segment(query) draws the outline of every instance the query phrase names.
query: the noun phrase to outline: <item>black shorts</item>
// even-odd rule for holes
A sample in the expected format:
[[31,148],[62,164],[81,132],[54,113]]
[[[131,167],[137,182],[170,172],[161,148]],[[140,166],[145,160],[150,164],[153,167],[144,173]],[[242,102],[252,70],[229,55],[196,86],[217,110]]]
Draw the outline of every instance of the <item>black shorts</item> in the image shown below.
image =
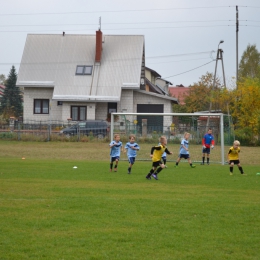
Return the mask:
[[234,165],[236,165],[240,163],[240,160],[230,160],[229,164],[234,163]]
[[202,148],[202,153],[209,154],[210,154],[210,148]]
[[153,162],[152,165],[153,167],[157,167],[161,165],[162,164],[164,164],[160,161],[155,161],[157,162]]
[[190,158],[189,154],[179,154],[179,158],[183,158],[186,159]]
[[111,157],[110,163],[111,161],[111,163],[117,160],[119,161],[120,157],[118,156],[114,157]]

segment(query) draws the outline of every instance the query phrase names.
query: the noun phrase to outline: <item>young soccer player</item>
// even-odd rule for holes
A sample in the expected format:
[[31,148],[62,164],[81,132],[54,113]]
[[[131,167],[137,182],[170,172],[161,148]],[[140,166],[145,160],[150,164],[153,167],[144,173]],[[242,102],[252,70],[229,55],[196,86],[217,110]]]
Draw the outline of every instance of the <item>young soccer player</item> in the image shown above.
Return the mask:
[[135,161],[136,155],[137,157],[137,151],[141,150],[140,149],[139,145],[135,142],[135,135],[130,135],[129,138],[129,142],[126,143],[125,148],[125,153],[127,150],[128,162],[129,160],[128,174],[131,174],[131,170],[133,165]]
[[239,170],[241,174],[244,174],[244,172],[240,163],[239,157],[240,149],[240,142],[237,140],[235,140],[232,147],[230,147],[227,158],[230,166],[230,175],[233,175],[233,169],[234,165],[237,165]]
[[204,165],[205,161],[205,156],[207,153],[207,165],[209,165],[210,157],[210,149],[213,149],[214,147],[215,142],[214,141],[214,136],[212,134],[212,130],[213,129],[209,128],[207,134],[205,134],[202,140],[202,147],[203,145],[202,152],[202,161],[201,165]]
[[192,162],[189,154],[189,141],[190,133],[186,132],[184,134],[184,138],[182,139],[180,148],[179,155],[178,159],[177,159],[175,167],[177,168],[179,163],[182,158],[187,159],[191,167],[191,168],[195,168],[197,166],[193,165],[192,166]]
[[165,164],[163,164],[161,160],[162,156],[163,153],[166,152],[166,154],[171,154],[173,153],[169,151],[166,146],[167,144],[167,140],[165,136],[161,136],[160,139],[160,145],[156,146],[154,146],[151,148],[151,152],[150,156],[152,159],[152,168],[148,174],[147,173],[146,179],[150,180],[151,179],[151,175],[155,180],[159,180],[157,176],[162,169],[165,168]]
[[110,148],[110,171],[111,173],[113,168],[113,164],[115,161],[114,171],[117,172],[118,163],[120,158],[121,151],[123,151],[122,141],[121,143],[120,139],[120,135],[119,134],[115,134],[114,136],[114,140],[109,144]]

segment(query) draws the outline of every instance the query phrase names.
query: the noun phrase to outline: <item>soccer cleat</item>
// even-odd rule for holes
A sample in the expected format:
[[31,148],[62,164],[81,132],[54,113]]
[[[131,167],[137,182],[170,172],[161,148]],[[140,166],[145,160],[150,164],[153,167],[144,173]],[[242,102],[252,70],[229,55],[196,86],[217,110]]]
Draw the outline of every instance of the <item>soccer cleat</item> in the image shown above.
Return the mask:
[[248,174],[242,173],[240,174],[245,175],[246,175]]
[[204,163],[201,163],[201,165],[204,165]]
[[156,174],[152,174],[152,177],[156,180],[158,180],[158,178]]
[[230,175],[233,175],[232,171],[231,173],[230,171]]
[[206,164],[209,165],[209,163]]
[[131,174],[131,170],[128,169],[128,174]]
[[114,168],[114,172],[117,172],[117,168]]
[[192,165],[191,168],[196,168],[196,166],[194,165]]
[[166,168],[168,168],[166,164],[165,167]]
[[176,168],[178,168],[178,165],[173,166]]
[[146,178],[146,179],[151,180],[151,177],[147,175]]

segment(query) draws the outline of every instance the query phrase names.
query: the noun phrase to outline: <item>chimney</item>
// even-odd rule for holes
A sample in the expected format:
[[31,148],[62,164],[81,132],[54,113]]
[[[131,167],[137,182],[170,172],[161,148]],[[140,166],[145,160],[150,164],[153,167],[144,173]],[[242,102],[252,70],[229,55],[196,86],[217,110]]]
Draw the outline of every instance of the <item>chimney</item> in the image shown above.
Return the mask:
[[99,29],[97,32],[96,30],[96,51],[95,62],[101,62],[102,50],[102,33]]

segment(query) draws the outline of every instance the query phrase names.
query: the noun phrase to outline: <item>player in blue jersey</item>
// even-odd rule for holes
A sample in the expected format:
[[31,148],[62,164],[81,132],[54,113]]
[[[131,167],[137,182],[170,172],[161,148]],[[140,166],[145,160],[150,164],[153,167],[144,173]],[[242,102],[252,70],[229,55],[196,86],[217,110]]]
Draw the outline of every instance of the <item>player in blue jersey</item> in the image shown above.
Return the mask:
[[[167,168],[166,162],[167,160],[167,153],[165,152],[163,153],[161,158],[164,164],[165,168]],[[161,145],[160,141],[158,145],[160,146]]]
[[111,173],[113,168],[113,164],[115,161],[114,171],[117,172],[118,163],[120,158],[121,151],[123,151],[123,146],[121,141],[120,140],[120,136],[119,134],[115,134],[114,136],[114,140],[109,144],[110,148],[110,171]]
[[202,152],[202,161],[201,165],[204,165],[205,161],[205,156],[207,153],[207,163],[209,166],[210,153],[210,149],[213,149],[214,147],[215,142],[214,141],[214,136],[212,134],[212,130],[213,129],[209,128],[207,134],[205,134],[202,140],[202,147],[203,145]]
[[135,135],[130,135],[129,138],[129,142],[126,143],[125,148],[125,153],[127,150],[128,162],[129,160],[128,174],[132,173],[131,172],[132,167],[135,161],[135,159],[137,155],[137,151],[141,150],[140,149],[139,145],[135,142]]
[[187,159],[191,167],[191,168],[195,168],[197,166],[193,165],[192,164],[192,163],[189,152],[189,141],[190,133],[186,132],[184,134],[184,138],[182,139],[180,148],[179,155],[178,159],[177,159],[175,167],[178,168],[178,165],[180,161],[182,158]]

